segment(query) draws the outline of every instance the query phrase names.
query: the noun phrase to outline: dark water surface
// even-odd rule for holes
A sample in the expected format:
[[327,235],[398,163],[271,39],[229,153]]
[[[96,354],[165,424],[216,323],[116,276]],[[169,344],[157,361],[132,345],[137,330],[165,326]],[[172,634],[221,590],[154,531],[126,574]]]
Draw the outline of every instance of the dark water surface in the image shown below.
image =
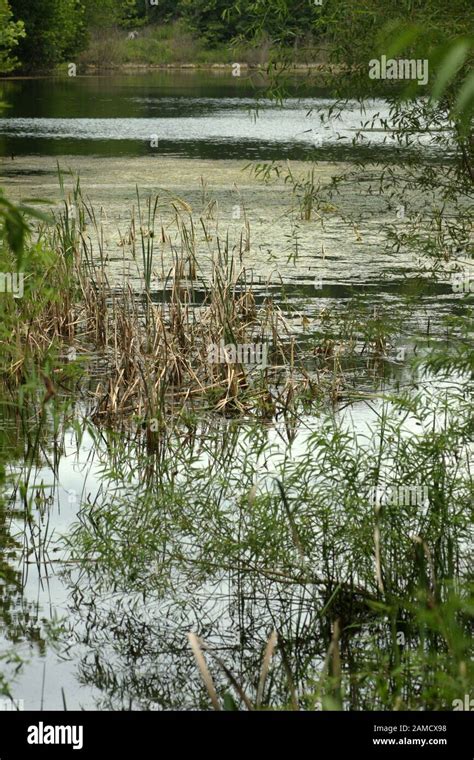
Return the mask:
[[[362,120],[366,122],[377,114],[388,116],[387,105],[383,99],[366,102],[366,110],[362,119],[356,102],[345,106],[339,119],[334,118],[322,126],[318,113],[334,103],[320,88],[308,85],[303,77],[293,80],[292,94],[282,106],[265,98],[265,85],[262,79],[200,73],[188,74],[167,72],[138,75],[94,76],[67,78],[3,80],[0,84],[0,97],[8,105],[0,119],[0,150],[3,155],[52,155],[145,156],[151,154],[209,159],[306,159],[318,150],[318,157],[327,160],[352,160],[366,156],[377,147],[379,156],[398,155],[390,133],[365,130],[359,133]],[[429,146],[430,138],[422,133],[415,137],[415,144]]]

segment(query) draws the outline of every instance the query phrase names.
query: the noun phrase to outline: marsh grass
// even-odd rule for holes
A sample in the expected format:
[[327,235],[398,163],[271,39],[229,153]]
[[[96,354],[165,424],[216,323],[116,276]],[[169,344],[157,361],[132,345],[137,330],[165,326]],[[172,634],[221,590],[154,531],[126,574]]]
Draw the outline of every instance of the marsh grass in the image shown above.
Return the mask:
[[[361,341],[355,325],[350,333],[334,329],[331,335],[315,331],[310,340],[296,336],[279,304],[269,295],[262,299],[255,287],[252,273],[243,262],[248,243],[241,237],[237,246],[209,232],[205,218],[198,219],[204,233],[206,267],[210,274],[204,275],[203,256],[190,206],[178,198],[170,198],[178,243],[164,229],[159,216],[161,197],[138,198],[127,232],[120,232],[119,245],[128,251],[137,270],[133,284],[124,280],[122,288],[109,285],[108,252],[99,215],[83,197],[78,180],[69,196],[65,191],[63,176],[58,173],[65,203],[51,228],[43,227],[37,242],[31,249],[26,298],[20,303],[9,302],[11,331],[4,339],[3,359],[12,390],[22,383],[32,363],[40,367],[50,397],[76,370],[79,375],[88,357],[99,355],[107,368],[106,376],[87,392],[95,399],[94,419],[110,422],[136,417],[144,421],[165,419],[166,412],[204,401],[207,408],[223,414],[256,414],[267,418],[294,410],[298,401],[322,398],[337,400],[344,385],[349,357],[386,356],[386,325],[381,317],[376,337],[369,335],[370,321],[364,320],[367,339]],[[222,345],[240,346],[261,345],[268,353],[268,366],[252,366],[228,357],[217,363],[209,360],[209,348]],[[77,357],[72,363],[62,358],[72,353]]]

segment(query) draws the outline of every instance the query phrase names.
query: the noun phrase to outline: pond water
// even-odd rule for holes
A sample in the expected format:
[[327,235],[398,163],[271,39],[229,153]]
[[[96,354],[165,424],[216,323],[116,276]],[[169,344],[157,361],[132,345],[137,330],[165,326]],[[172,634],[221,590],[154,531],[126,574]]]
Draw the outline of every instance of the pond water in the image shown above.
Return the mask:
[[[212,254],[219,240],[228,239],[241,264],[251,273],[261,302],[271,294],[287,319],[290,332],[300,337],[318,325],[325,310],[343,315],[358,306],[362,321],[378,311],[395,324],[377,378],[366,368],[363,387],[374,394],[369,403],[360,400],[344,413],[358,435],[375,426],[380,411],[375,394],[382,382],[403,384],[409,376],[401,358],[416,353],[425,335],[440,332],[444,316],[459,313],[459,300],[445,274],[435,278],[408,251],[386,249],[386,228],[403,229],[407,219],[427,209],[426,198],[406,192],[403,208],[376,195],[362,194],[356,177],[345,182],[336,197],[327,195],[333,178],[362,158],[371,160],[368,172],[387,161],[397,164],[405,155],[389,133],[369,128],[373,118],[389,115],[386,101],[366,101],[363,115],[355,102],[347,104],[338,118],[321,124],[319,117],[333,102],[326,94],[295,79],[293,95],[280,107],[264,98],[255,99],[264,83],[221,75],[169,73],[64,79],[16,79],[0,82],[0,99],[7,104],[0,121],[3,184],[13,198],[38,197],[51,199],[57,209],[70,203],[76,175],[80,177],[83,194],[100,215],[101,235],[90,223],[84,234],[96,245],[101,236],[112,288],[130,285],[139,296],[142,289],[141,266],[127,237],[137,208],[136,186],[141,197],[160,196],[156,228],[163,228],[172,244],[180,241],[173,200],[182,199],[197,229],[204,218],[207,232],[197,234],[196,254],[202,286],[209,282]],[[94,520],[94,509],[118,496],[124,501],[120,516],[111,512],[110,531],[127,517],[120,530],[128,535],[131,499],[140,499],[142,479],[147,477],[138,441],[113,454],[102,437],[88,428],[79,444],[74,433],[46,435],[28,478],[28,489],[38,492],[38,520],[25,522],[19,492],[11,496],[19,511],[13,521],[3,515],[0,534],[20,537],[7,563],[11,577],[2,589],[4,649],[14,640],[18,651],[30,660],[14,680],[11,693],[29,709],[95,708],[134,709],[188,708],[207,701],[186,643],[186,633],[196,627],[246,678],[259,664],[262,645],[276,619],[298,651],[297,658],[320,662],[322,653],[309,634],[316,623],[310,590],[287,591],[271,582],[244,581],[242,568],[216,567],[214,572],[193,569],[194,549],[186,549],[188,526],[166,524],[159,555],[138,546],[135,575],[114,556],[102,575],[82,570],[79,558],[70,558],[59,537]],[[190,442],[178,434],[163,459],[170,468],[175,458],[182,496],[199,503],[199,485],[194,487],[189,467],[203,476],[214,460],[229,474],[229,462],[245,462],[246,425],[232,432],[235,447],[226,458],[211,447],[229,433],[225,424],[213,431],[200,421]],[[296,177],[307,182],[307,158],[315,160],[312,197],[319,201],[309,219],[301,218],[301,191],[283,177],[288,160]],[[166,299],[165,275],[172,261],[172,251],[156,249],[151,291],[154,301]],[[303,415],[289,457],[302,457],[307,436],[323,423],[317,414]],[[427,161],[437,165],[446,160],[422,127],[405,153],[422,149]],[[282,173],[266,186],[245,167],[249,162],[281,161]],[[266,426],[264,436],[271,451],[288,452],[288,430],[274,421]],[[142,496],[165,504],[170,492],[169,473],[160,471]],[[65,628],[56,647],[46,643],[49,631],[61,622]],[[11,461],[11,476],[21,472],[22,445]],[[65,192],[59,187],[58,165],[63,173]],[[87,418],[87,409],[77,409],[77,419]],[[211,508],[203,520],[217,520]]]
[[[161,195],[160,222],[168,229],[175,214],[170,204],[170,193],[187,201],[196,220],[204,213],[214,234],[230,235],[231,246],[237,246],[248,221],[250,246],[242,261],[252,269],[257,283],[284,282],[302,296],[302,309],[319,304],[319,298],[338,301],[356,291],[380,299],[424,288],[428,307],[453,295],[446,282],[420,277],[420,266],[402,250],[392,254],[381,247],[382,229],[387,224],[403,229],[403,214],[414,216],[426,206],[423,198],[407,192],[403,209],[376,196],[361,196],[356,178],[346,183],[337,198],[337,209],[326,206],[323,215],[315,213],[310,223],[303,222],[293,211],[299,201],[282,177],[266,186],[244,169],[250,161],[282,161],[282,175],[288,159],[297,177],[308,169],[302,159],[314,158],[314,184],[325,190],[334,176],[351,167],[351,162],[370,155],[370,161],[400,160],[400,148],[395,148],[392,134],[366,126],[376,115],[388,117],[388,106],[383,100],[365,102],[363,115],[355,102],[347,104],[338,118],[321,123],[318,115],[335,102],[300,84],[301,98],[287,98],[282,109],[265,99],[256,101],[260,83],[221,75],[161,73],[136,76],[84,77],[68,80],[18,80],[3,82],[2,95],[8,106],[0,120],[0,142],[4,155],[3,172],[13,197],[37,196],[60,199],[57,167],[78,177],[93,207],[100,208],[111,275],[116,282],[136,280],[138,271],[122,244],[136,200],[136,191]],[[420,129],[409,151],[422,144],[427,159],[445,160],[432,138]],[[200,239],[202,273],[206,273],[207,241]],[[74,181],[65,176],[66,186],[71,189]],[[420,313],[413,314],[414,321],[419,323]],[[149,145],[156,136],[156,147]]]
[[[154,155],[209,159],[242,159],[257,160],[306,159],[314,147],[324,149],[323,160],[349,158],[353,159],[375,146],[386,154],[393,150],[393,138],[389,131],[371,130],[370,123],[375,115],[384,116],[388,114],[386,102],[382,100],[365,101],[363,119],[356,101],[346,104],[339,118],[321,124],[318,115],[335,102],[316,87],[302,84],[297,77],[291,84],[295,96],[286,98],[283,108],[265,98],[264,81],[254,78],[199,74],[162,73],[154,74],[105,77],[81,77],[52,80],[11,80],[0,84],[0,93],[7,106],[0,123],[0,144],[4,155],[72,155],[133,156]],[[413,148],[431,146],[435,155],[435,144],[420,123],[420,133],[414,136]],[[158,146],[149,144],[156,135]]]

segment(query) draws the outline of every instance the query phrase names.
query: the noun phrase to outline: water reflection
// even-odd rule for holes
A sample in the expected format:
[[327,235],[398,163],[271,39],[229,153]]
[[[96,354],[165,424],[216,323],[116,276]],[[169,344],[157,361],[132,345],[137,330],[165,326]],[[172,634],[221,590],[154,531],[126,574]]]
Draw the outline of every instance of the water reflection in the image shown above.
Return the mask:
[[[160,74],[143,76],[81,77],[75,79],[15,80],[2,82],[2,96],[8,107],[0,119],[0,142],[4,155],[41,155],[166,156],[219,159],[302,160],[313,157],[319,160],[354,160],[373,157],[375,147],[379,158],[399,160],[400,154],[389,131],[361,129],[362,121],[367,123],[376,116],[389,116],[387,103],[383,100],[366,101],[363,120],[356,102],[347,102],[339,119],[322,124],[318,116],[337,101],[321,96],[321,90],[295,78],[291,86],[293,97],[286,98],[283,107],[258,97],[261,87],[258,82],[227,77],[223,79],[200,73],[193,75],[191,86],[189,76]],[[435,144],[420,124],[420,133],[412,139],[412,150],[423,145],[425,158],[442,159]],[[152,135],[157,139],[152,147]]]

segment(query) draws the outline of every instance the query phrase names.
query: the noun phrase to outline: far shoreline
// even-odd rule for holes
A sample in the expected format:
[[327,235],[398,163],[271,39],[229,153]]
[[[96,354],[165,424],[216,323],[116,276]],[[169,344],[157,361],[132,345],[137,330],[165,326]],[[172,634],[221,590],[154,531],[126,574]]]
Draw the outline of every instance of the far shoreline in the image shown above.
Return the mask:
[[[343,64],[313,63],[295,63],[279,66],[269,62],[256,64],[242,63],[237,61],[233,63],[138,63],[78,64],[78,72],[75,77],[94,75],[105,75],[132,73],[144,73],[160,71],[199,72],[204,72],[227,75],[232,74],[235,63],[239,63],[242,72],[250,72],[265,75],[270,71],[275,72],[301,74],[312,72],[335,75],[352,70],[349,66]],[[0,81],[53,78],[59,77],[70,78],[67,73],[67,64],[63,64],[55,69],[34,74],[4,74],[0,76]]]

